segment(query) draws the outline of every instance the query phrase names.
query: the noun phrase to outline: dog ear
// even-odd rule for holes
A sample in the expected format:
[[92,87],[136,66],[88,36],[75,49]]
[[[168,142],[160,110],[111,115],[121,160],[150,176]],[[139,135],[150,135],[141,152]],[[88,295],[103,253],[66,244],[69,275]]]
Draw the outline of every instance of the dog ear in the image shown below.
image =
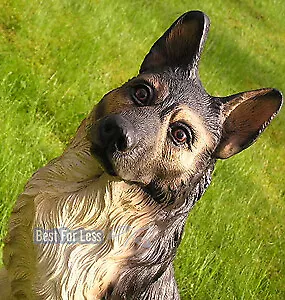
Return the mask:
[[223,125],[223,132],[221,140],[215,152],[215,156],[218,158],[224,159],[236,154],[245,149],[255,142],[258,137],[269,124],[276,115],[282,106],[282,96],[281,92],[275,89],[261,89],[259,90],[251,91],[238,94],[227,97],[221,99],[223,103],[223,116],[224,120]]
[[160,70],[166,67],[180,67],[184,69],[191,69],[197,67],[207,36],[210,24],[210,20],[203,12],[197,11],[191,11],[184,14],[174,22],[170,28],[155,42],[150,51],[146,56],[140,68],[140,73],[157,70]]

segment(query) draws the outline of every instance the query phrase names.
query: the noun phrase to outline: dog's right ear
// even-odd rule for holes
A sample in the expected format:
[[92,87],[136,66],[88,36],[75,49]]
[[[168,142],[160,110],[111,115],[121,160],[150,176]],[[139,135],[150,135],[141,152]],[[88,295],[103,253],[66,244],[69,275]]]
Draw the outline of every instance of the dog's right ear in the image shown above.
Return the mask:
[[215,154],[216,158],[220,158],[223,159],[228,158],[240,152],[248,147],[256,141],[256,140],[269,124],[279,111],[283,102],[283,97],[281,92],[275,89],[266,88],[258,90],[245,92],[222,98],[220,98],[223,104],[223,131],[220,143],[216,149]]
[[198,63],[206,40],[210,24],[210,20],[203,12],[197,11],[191,11],[184,14],[174,22],[170,28],[157,40],[145,58],[140,69],[140,73],[148,72],[152,72],[164,69],[168,66],[173,68],[178,67],[189,70],[198,67]]

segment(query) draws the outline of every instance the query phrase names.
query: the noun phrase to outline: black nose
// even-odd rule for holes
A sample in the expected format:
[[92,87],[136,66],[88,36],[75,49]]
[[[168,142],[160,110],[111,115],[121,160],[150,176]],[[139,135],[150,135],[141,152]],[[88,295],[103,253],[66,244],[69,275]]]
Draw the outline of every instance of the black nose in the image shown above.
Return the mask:
[[134,129],[131,123],[127,120],[121,116],[117,115],[113,115],[104,118],[99,125],[99,137],[102,144],[103,148],[114,151],[115,150],[122,152],[126,151],[130,149],[134,146],[136,142]]

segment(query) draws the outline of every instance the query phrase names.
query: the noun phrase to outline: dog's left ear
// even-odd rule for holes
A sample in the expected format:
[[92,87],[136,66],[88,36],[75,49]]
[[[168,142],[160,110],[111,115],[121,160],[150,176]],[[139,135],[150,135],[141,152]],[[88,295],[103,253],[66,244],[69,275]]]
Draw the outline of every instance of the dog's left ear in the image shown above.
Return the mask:
[[223,134],[220,143],[216,149],[215,153],[215,157],[224,159],[236,154],[245,149],[255,142],[258,137],[269,124],[279,111],[282,105],[282,96],[281,92],[275,89],[263,89],[259,90],[246,92],[230,96],[221,99],[223,103],[223,116],[224,120],[223,125]]
[[184,69],[192,69],[197,67],[200,57],[207,35],[210,23],[209,19],[203,12],[197,11],[191,11],[184,14],[174,22],[170,28],[157,40],[145,58],[141,66],[140,73],[147,72],[152,72],[161,70],[167,67],[180,67]]

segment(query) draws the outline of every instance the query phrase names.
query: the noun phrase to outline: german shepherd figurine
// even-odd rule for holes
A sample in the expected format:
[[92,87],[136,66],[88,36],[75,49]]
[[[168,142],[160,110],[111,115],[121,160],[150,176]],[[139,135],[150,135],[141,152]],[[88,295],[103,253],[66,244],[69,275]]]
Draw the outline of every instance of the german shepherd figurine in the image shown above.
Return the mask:
[[277,114],[282,104],[282,94],[276,89],[266,88],[225,97],[212,97],[205,91],[198,77],[198,65],[210,24],[208,17],[200,11],[192,11],[184,14],[158,39],[144,59],[138,76],[105,95],[79,127],[74,139],[62,155],[35,173],[20,196],[12,213],[7,237],[5,243],[1,293],[5,293],[4,299],[129,299],[145,299],[166,300],[180,299],[174,276],[173,262],[189,211],[201,196],[209,185],[216,160],[230,157],[251,145]]

